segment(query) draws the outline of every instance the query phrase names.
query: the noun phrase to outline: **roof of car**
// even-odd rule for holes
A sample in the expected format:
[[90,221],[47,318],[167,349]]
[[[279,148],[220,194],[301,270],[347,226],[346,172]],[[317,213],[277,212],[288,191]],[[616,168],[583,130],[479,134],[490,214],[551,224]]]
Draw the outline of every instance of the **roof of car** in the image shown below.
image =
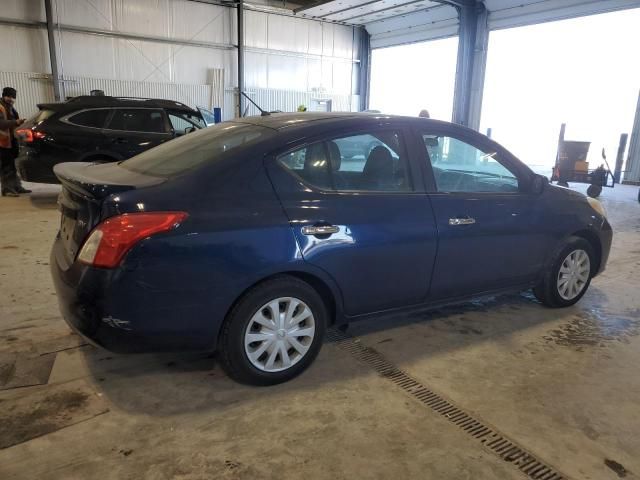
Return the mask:
[[263,116],[255,116],[239,118],[232,120],[234,122],[248,123],[278,130],[288,127],[299,126],[306,123],[323,121],[356,119],[368,122],[376,123],[382,120],[391,119],[420,122],[424,121],[428,122],[433,120],[423,118],[391,115],[379,113],[361,112],[296,112],[292,113],[273,113]]
[[139,107],[162,108],[193,112],[193,109],[182,103],[170,100],[130,97],[98,96],[78,96],[70,99],[65,102],[45,104],[38,104],[39,109],[48,108],[55,110],[74,110],[82,108],[103,107]]

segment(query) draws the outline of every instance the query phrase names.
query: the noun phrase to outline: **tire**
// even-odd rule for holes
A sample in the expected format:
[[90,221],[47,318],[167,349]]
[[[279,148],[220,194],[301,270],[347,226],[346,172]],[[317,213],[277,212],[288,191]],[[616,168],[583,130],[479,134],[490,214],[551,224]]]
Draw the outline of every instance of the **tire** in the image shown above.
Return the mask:
[[602,186],[593,184],[589,186],[587,190],[587,194],[589,197],[596,198],[599,196],[602,190]]
[[[596,260],[593,248],[589,242],[579,237],[570,237],[555,256],[550,266],[545,273],[540,283],[533,289],[533,293],[539,301],[548,307],[557,308],[568,307],[579,301],[588,289],[594,272],[595,260]],[[562,272],[563,279],[560,278],[561,268],[565,271],[572,271],[570,256],[575,254],[574,259],[584,258],[583,253],[588,259],[589,264],[584,266],[584,262],[578,262],[587,270],[580,273],[587,276],[582,278],[575,272],[575,277],[565,280],[569,273]],[[567,295],[567,288],[572,289],[571,285],[574,281],[579,291],[575,294],[571,289]],[[576,268],[580,271],[579,264]],[[570,262],[565,265],[565,261]]]
[[[320,295],[308,284],[294,277],[280,276],[264,282],[254,287],[244,295],[229,313],[219,335],[218,354],[222,367],[231,378],[242,383],[260,386],[274,385],[290,380],[304,371],[313,361],[321,348],[328,321],[327,309]],[[297,324],[283,325],[276,322],[285,322],[284,317],[290,312],[299,319]],[[276,299],[280,315],[276,314],[276,321],[272,322]],[[295,336],[302,332],[304,336]],[[251,338],[258,339],[250,343]],[[286,366],[287,359],[291,366]]]
[[566,187],[564,188],[569,188],[569,186],[568,182],[564,181],[558,181],[557,184],[559,186]]

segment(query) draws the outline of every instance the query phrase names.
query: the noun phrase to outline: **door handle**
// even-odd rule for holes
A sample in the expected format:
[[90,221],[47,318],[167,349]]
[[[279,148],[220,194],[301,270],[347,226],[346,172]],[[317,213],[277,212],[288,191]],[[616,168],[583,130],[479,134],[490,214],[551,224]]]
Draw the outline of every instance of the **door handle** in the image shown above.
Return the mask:
[[302,227],[302,233],[305,235],[315,235],[313,236],[330,235],[339,232],[339,227],[331,225],[314,225],[312,226],[306,226]]
[[111,140],[112,143],[122,144],[127,143],[127,139],[120,137],[118,137]]
[[469,217],[459,217],[455,218],[450,218],[449,221],[449,225],[451,226],[466,225],[476,224],[476,220],[473,218]]

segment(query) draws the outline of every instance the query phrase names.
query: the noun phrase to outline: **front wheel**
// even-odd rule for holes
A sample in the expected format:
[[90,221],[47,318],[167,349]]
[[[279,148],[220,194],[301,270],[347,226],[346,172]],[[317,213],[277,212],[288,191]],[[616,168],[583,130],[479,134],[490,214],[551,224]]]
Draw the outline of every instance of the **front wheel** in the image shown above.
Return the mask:
[[594,258],[592,245],[584,239],[579,237],[570,237],[554,259],[551,265],[545,273],[543,279],[533,290],[534,294],[538,300],[548,307],[565,307],[575,304],[585,293],[589,287],[593,272]]
[[587,195],[592,198],[597,198],[600,194],[602,191],[602,186],[594,184],[592,184],[588,187],[587,191]]
[[310,285],[296,278],[283,276],[266,281],[247,292],[232,310],[222,327],[219,343],[219,355],[222,366],[230,377],[240,382],[255,385],[271,385],[281,383],[291,379],[301,373],[313,362],[321,347],[327,323],[327,310],[320,296]]

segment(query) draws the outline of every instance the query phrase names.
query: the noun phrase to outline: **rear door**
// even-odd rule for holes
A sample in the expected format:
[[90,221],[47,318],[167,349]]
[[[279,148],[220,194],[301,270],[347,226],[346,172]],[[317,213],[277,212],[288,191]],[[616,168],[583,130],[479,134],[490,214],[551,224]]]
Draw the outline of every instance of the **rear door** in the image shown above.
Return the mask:
[[494,143],[479,135],[453,126],[418,129],[419,139],[423,146],[422,160],[429,182],[430,198],[439,231],[439,243],[430,296],[431,300],[459,297],[532,282],[540,270],[549,239],[545,232],[543,212],[539,205],[539,196],[527,192],[528,176],[517,163],[509,162],[509,155]]
[[139,108],[116,108],[104,132],[111,149],[123,158],[129,158],[169,140],[174,137],[168,118],[163,109]]
[[298,145],[276,155],[268,161],[268,171],[283,205],[305,260],[330,274],[342,290],[347,315],[356,315],[421,303],[427,294],[436,251],[436,231],[434,217],[425,194],[413,183],[417,176],[410,166],[404,132],[402,128],[382,128],[365,131],[343,132]]
[[[110,108],[94,108],[77,111],[62,117],[59,122],[51,122],[52,126],[48,132],[55,141],[55,145],[46,145],[50,151],[56,150],[61,161],[76,160],[82,160],[93,155],[100,155],[109,150],[109,145],[103,132],[104,127],[112,112]],[[70,155],[65,160],[64,148],[74,153]]]

